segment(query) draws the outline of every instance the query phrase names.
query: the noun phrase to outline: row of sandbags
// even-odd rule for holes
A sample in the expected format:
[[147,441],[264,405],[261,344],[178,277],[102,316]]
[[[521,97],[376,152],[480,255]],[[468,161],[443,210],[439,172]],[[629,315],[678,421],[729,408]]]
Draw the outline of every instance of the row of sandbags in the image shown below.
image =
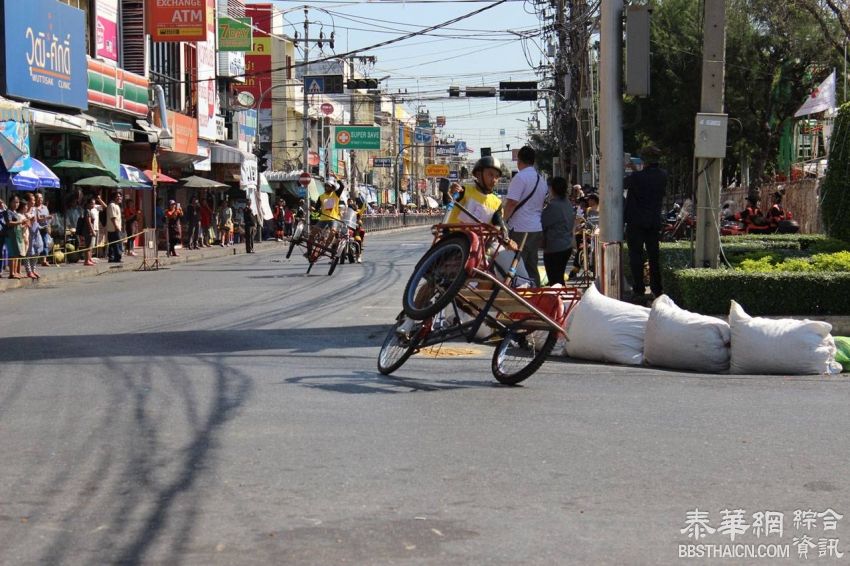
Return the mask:
[[657,298],[649,308],[620,301],[604,296],[592,285],[567,317],[565,354],[573,358],[629,365],[646,365],[708,373],[804,375],[809,374],[836,374],[842,372],[842,365],[836,361],[836,343],[831,335],[832,325],[821,321],[750,317],[737,302],[732,301],[728,323],[718,318],[693,313],[680,308],[666,295]]

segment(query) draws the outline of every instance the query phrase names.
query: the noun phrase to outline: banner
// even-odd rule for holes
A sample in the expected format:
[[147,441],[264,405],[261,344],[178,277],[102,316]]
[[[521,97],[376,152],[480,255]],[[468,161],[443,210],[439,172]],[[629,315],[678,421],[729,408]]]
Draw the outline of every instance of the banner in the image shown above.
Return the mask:
[[[259,103],[262,93],[266,92],[271,86],[271,68],[272,64],[271,43],[270,37],[272,16],[271,11],[272,5],[247,4],[245,8],[245,16],[251,18],[254,25],[252,47],[251,51],[245,54],[245,81],[243,90],[249,91]],[[271,109],[273,97],[267,96],[262,99],[261,109]]]
[[217,129],[215,119],[218,110],[216,82],[216,60],[215,0],[205,0],[207,13],[205,41],[197,44],[197,100],[198,134],[200,138],[211,140],[217,140]]
[[198,42],[205,42],[207,34],[207,0],[147,0],[148,11],[147,15],[148,25],[148,31],[153,41],[166,42],[177,42],[181,41]]
[[115,62],[118,62],[118,0],[98,0],[96,7],[96,56]]
[[816,113],[831,109],[836,107],[835,92],[835,72],[833,71],[817,88],[813,90],[810,96],[796,112],[793,117],[798,117]]

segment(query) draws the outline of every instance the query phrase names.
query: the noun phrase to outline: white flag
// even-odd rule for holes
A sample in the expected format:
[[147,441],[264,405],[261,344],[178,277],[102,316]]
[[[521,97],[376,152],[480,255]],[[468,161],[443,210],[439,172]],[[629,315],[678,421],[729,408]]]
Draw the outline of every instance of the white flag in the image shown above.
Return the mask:
[[816,113],[835,108],[835,71],[833,71],[817,88],[813,90],[810,96],[796,112],[793,117],[798,117]]

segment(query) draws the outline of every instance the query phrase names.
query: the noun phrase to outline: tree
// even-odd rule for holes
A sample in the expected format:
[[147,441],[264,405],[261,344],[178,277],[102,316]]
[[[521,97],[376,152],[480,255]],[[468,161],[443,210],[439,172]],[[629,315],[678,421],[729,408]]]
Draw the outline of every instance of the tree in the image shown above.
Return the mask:
[[845,103],[841,107],[835,119],[831,138],[829,167],[820,191],[820,201],[823,224],[827,235],[847,241],[850,241],[850,190],[850,103]]
[[529,138],[528,145],[535,150],[535,166],[540,171],[547,171],[551,172],[553,169],[553,157],[558,154],[558,150],[550,138],[539,133],[530,133]]
[[[798,3],[815,0],[727,0],[725,104],[730,121],[727,143],[729,147],[724,164],[724,182],[729,183],[740,174],[742,159],[751,163],[751,178],[754,186],[776,171],[781,137],[794,113],[814,86],[823,79],[837,62],[836,53],[817,19]],[[651,43],[652,50],[651,71],[652,94],[649,98],[625,101],[625,149],[632,152],[650,141],[665,150],[664,162],[670,171],[674,191],[685,196],[692,193],[692,177],[694,119],[700,102],[703,39],[701,3],[690,0],[653,0]],[[838,28],[836,17],[823,12],[825,26]]]

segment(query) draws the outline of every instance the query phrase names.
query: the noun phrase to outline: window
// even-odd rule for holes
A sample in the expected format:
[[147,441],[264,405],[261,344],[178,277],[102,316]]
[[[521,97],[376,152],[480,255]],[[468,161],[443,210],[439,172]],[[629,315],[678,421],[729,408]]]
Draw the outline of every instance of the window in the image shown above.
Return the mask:
[[151,42],[151,54],[150,77],[151,83],[161,85],[165,94],[166,105],[168,109],[177,111],[181,110],[183,106],[181,98],[181,82],[183,78],[180,73],[180,49],[182,44],[177,42]]
[[92,27],[91,23],[94,17],[93,10],[93,0],[59,0],[59,2],[81,10],[84,12],[86,47],[86,53],[93,56],[93,51],[92,46],[94,43],[91,36]]

